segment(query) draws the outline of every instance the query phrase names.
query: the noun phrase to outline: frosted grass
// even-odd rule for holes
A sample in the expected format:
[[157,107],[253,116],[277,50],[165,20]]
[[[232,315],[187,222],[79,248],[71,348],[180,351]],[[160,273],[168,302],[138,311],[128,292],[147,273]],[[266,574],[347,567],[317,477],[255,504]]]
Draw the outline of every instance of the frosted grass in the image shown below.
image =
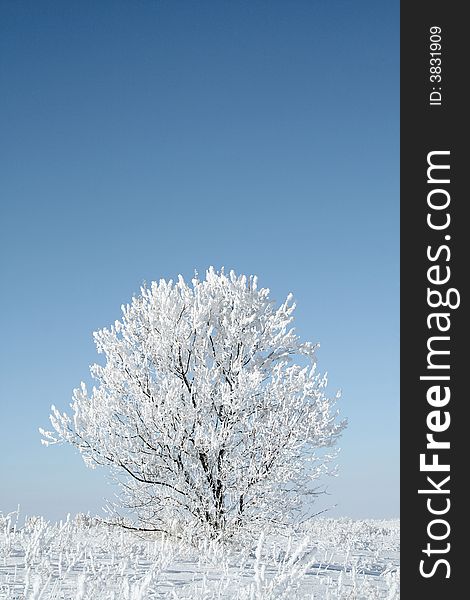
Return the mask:
[[50,523],[40,517],[28,518],[20,528],[17,513],[0,516],[0,599],[52,600],[65,599],[88,600],[133,600],[156,599],[181,600],[362,600],[395,600],[399,598],[399,521],[389,521],[333,519],[317,518],[303,525],[301,529],[274,536],[262,535],[256,544],[239,546],[210,542],[179,541],[156,535],[140,535],[101,523],[97,520],[81,516],[58,523]]

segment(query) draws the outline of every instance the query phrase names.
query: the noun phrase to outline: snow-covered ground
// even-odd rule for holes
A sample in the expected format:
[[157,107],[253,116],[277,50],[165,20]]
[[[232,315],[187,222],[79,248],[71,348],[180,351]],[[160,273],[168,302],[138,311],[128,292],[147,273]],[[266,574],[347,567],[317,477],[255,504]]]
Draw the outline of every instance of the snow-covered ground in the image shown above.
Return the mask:
[[49,600],[53,599],[132,600],[157,599],[180,600],[241,600],[382,599],[391,600],[399,598],[399,521],[354,520],[317,518],[303,526],[302,530],[283,536],[264,536],[250,547],[239,549],[215,543],[202,543],[197,547],[156,536],[138,535],[81,518],[69,519],[65,523],[51,524],[40,518],[30,518],[19,528],[14,515],[0,516],[0,599]]

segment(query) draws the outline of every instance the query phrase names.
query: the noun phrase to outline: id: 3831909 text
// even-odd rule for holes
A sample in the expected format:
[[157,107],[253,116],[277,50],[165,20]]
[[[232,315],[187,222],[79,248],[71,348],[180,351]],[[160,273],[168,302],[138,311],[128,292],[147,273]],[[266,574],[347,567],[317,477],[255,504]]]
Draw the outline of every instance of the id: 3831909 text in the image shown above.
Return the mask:
[[431,26],[429,32],[429,81],[431,85],[431,90],[429,96],[429,102],[430,106],[441,106],[442,102],[442,46],[441,27],[437,26]]

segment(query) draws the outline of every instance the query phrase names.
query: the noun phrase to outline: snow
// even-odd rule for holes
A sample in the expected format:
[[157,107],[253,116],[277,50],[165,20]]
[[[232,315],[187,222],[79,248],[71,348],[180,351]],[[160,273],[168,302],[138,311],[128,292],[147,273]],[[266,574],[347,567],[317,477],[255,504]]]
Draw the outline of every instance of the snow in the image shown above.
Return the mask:
[[399,521],[331,519],[315,518],[296,531],[284,531],[285,535],[263,535],[256,541],[239,546],[203,541],[197,544],[179,541],[157,534],[140,534],[104,524],[96,520],[81,516],[58,523],[50,523],[39,517],[29,518],[21,528],[14,513],[0,518],[0,599],[59,600],[60,599],[127,600],[162,599],[175,600],[253,600],[372,599],[397,600],[399,596]]

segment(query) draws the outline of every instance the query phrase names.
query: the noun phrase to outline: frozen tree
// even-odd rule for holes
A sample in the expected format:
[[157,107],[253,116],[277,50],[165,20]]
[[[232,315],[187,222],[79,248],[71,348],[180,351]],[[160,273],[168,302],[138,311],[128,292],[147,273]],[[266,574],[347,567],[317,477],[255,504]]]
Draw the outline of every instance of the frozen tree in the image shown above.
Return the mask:
[[94,364],[90,371],[97,384],[90,393],[83,382],[74,392],[70,415],[60,412],[53,406],[50,419],[55,432],[40,430],[45,444],[67,442],[78,448],[87,466],[106,465],[121,488],[120,506],[133,512],[132,526],[143,529],[169,531],[175,525],[197,529],[210,536],[230,535],[240,528],[255,528],[264,522],[279,523],[295,518],[313,488],[312,481],[327,470],[333,447],[345,424],[336,422],[335,400],[325,396],[326,377],[315,372],[315,345],[300,341],[291,326],[295,306],[290,295],[277,309],[269,297],[269,290],[257,288],[257,277],[238,276],[209,268],[203,281],[196,277],[189,286],[180,275],[177,282],[161,280],[141,288],[141,293],[122,309],[122,320],[93,334],[98,353],[105,355],[104,365]]

